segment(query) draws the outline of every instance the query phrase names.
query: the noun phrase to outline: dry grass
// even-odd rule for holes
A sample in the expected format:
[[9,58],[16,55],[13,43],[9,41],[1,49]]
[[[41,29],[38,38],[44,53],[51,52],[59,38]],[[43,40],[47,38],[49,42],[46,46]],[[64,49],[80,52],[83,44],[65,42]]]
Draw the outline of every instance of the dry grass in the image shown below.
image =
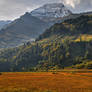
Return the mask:
[[0,92],[92,92],[92,74],[91,72],[85,73],[79,73],[75,72],[77,73],[59,72],[54,74],[51,72],[45,73],[47,72],[42,72],[44,73],[4,73],[1,75],[0,76]]

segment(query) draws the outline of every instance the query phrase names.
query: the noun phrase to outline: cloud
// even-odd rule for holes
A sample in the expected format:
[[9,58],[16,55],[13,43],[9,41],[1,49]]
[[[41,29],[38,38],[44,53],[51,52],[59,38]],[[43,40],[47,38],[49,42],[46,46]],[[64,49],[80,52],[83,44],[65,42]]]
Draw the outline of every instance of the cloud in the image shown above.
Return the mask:
[[92,11],[92,0],[63,0],[65,5],[69,7],[73,12],[83,12]]
[[14,19],[18,17],[28,11],[30,11],[36,8],[37,8],[42,5],[48,3],[54,3],[52,2],[59,3],[59,2],[63,3],[70,9],[74,12],[80,12],[91,11],[92,9],[92,0],[0,0],[0,20],[5,19],[3,20]]

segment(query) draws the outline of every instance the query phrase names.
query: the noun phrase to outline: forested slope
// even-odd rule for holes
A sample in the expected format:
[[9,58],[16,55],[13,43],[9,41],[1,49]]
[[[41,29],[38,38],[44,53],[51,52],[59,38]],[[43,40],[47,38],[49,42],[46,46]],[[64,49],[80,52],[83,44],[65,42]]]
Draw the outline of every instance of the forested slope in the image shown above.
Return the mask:
[[54,69],[58,69],[66,67],[79,68],[86,68],[91,69],[92,67],[92,16],[83,16],[83,15],[75,19],[71,19],[67,20],[62,23],[57,24],[53,25],[50,29],[46,30],[43,34],[39,36],[35,42],[31,43],[30,42],[26,43],[23,45],[22,46],[11,49],[2,50],[0,54],[0,71],[22,71],[43,70]]

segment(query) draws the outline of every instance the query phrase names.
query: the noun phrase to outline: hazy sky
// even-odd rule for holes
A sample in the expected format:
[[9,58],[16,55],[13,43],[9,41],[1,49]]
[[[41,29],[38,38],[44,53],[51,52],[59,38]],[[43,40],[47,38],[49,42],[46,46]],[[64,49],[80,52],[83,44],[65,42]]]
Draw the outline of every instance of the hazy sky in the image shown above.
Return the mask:
[[91,11],[92,9],[92,0],[0,0],[0,20],[9,20],[14,19],[25,13],[25,12],[30,11],[44,4],[49,3],[54,3],[52,2],[59,3],[60,2],[65,4],[70,10],[71,8],[71,11],[76,12],[82,12]]

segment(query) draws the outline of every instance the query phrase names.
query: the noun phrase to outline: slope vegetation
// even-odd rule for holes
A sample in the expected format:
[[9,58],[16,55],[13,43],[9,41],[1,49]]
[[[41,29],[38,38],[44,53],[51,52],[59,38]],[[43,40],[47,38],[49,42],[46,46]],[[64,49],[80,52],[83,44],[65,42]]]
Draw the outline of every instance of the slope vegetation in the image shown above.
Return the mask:
[[[44,70],[48,71],[48,69],[58,69],[66,67],[77,68],[86,68],[91,69],[92,67],[92,29],[92,16],[90,15],[91,16],[86,15],[86,16],[83,15],[75,19],[71,19],[67,20],[62,23],[59,23],[54,25],[49,29],[45,31],[42,35],[40,35],[36,41],[32,43],[29,42],[19,47],[11,49],[2,50],[0,56],[0,65],[1,71],[29,71]],[[7,67],[3,69],[3,68],[6,64]]]

